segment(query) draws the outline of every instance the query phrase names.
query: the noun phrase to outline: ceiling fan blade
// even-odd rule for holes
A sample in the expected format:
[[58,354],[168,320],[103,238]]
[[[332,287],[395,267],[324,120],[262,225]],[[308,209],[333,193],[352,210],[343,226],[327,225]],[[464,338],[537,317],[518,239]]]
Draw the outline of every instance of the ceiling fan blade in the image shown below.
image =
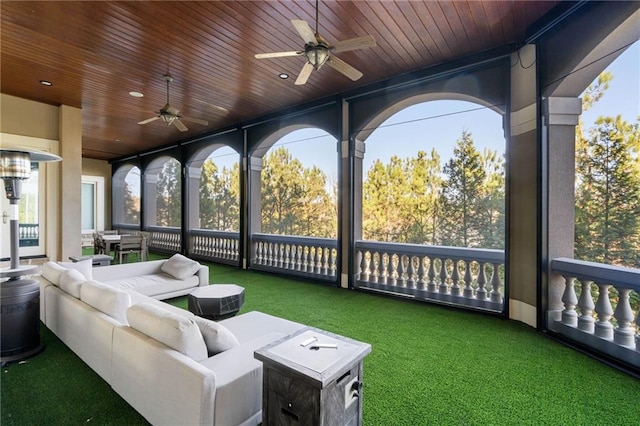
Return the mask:
[[335,56],[330,56],[326,63],[331,67],[343,74],[352,80],[355,81],[362,77],[363,75],[361,72],[345,62]]
[[305,52],[301,51],[288,51],[286,52],[278,52],[266,53],[256,54],[254,58],[261,59],[269,58],[284,57],[297,56],[302,54]]
[[303,20],[292,19],[291,21],[297,31],[306,43],[304,44],[310,44],[317,45],[318,43],[314,32],[307,22]]
[[183,120],[206,126],[208,126],[208,121],[195,118],[193,118],[186,116],[182,115],[178,118],[181,120]]
[[375,39],[370,35],[366,35],[368,36],[359,37],[341,41],[334,43],[331,47],[332,52],[336,52],[336,53],[355,50],[360,49],[371,47],[375,47],[376,45]]
[[156,116],[139,122],[136,124],[143,125],[149,123],[156,120],[160,118],[160,116]]
[[306,83],[314,68],[312,64],[308,61],[303,67],[295,82],[295,85],[303,85]]
[[188,128],[181,122],[179,118],[177,118],[173,120],[173,123],[178,130],[182,132],[184,132],[188,130]]

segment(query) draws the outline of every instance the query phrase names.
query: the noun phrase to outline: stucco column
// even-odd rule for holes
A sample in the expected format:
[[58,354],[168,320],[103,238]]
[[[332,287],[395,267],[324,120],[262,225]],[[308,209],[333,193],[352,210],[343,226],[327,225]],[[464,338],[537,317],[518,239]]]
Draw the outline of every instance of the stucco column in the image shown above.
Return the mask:
[[[540,145],[538,141],[538,110],[536,80],[536,51],[534,45],[526,45],[516,54],[512,54],[511,80],[510,101],[510,136],[507,143],[508,238],[508,250],[507,254],[508,274],[509,318],[523,322],[534,327],[537,327],[537,301],[540,282],[539,269],[539,258],[540,196],[539,172],[540,168]],[[519,64],[532,64],[525,68]]]
[[[573,258],[574,252],[575,224],[575,191],[574,187],[575,173],[575,140],[576,128],[582,109],[582,103],[580,98],[570,97],[551,97],[543,100],[543,108],[542,127],[543,143],[546,149],[547,201],[546,205],[547,241],[547,246],[543,256],[548,268],[553,258],[562,257]],[[561,276],[552,274],[548,269],[547,294],[547,300],[546,307],[549,312],[563,310],[562,297],[564,289],[564,280]]]
[[82,109],[62,105],[60,107],[59,118],[60,122],[59,127],[60,154],[63,159],[60,170],[60,178],[61,198],[60,205],[61,213],[60,217],[59,250],[61,260],[66,260],[70,256],[81,254],[81,214],[82,149]]
[[261,172],[263,168],[263,160],[261,157],[249,156],[247,164],[248,184],[248,195],[247,199],[248,217],[245,257],[242,263],[244,269],[250,264],[253,251],[251,244],[251,234],[261,232]]

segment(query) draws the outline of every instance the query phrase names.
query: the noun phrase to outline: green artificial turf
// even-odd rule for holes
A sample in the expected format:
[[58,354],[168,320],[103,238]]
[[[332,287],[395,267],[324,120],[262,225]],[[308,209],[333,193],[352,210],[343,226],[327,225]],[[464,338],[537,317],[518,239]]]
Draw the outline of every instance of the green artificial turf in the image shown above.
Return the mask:
[[[234,283],[245,287],[245,304],[240,313],[257,310],[320,328],[372,344],[372,352],[364,360],[364,425],[635,425],[640,417],[640,381],[549,339],[524,324],[495,317],[341,289],[218,265],[210,265],[211,283]],[[2,370],[1,425],[50,424],[136,424],[144,422],[136,413],[54,336],[43,327],[43,340],[47,347],[44,353],[23,364],[12,364]],[[168,301],[186,309],[186,296]]]

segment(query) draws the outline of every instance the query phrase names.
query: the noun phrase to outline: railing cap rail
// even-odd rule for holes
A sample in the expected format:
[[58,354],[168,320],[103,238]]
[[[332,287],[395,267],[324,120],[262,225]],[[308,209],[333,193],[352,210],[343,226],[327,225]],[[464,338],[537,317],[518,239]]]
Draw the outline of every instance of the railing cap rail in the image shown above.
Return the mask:
[[263,241],[277,243],[297,244],[306,245],[316,245],[334,248],[338,247],[337,239],[317,237],[296,236],[275,234],[254,233],[250,236],[252,241]]
[[416,244],[383,242],[363,240],[357,240],[355,248],[379,251],[392,252],[399,254],[416,254],[446,258],[454,260],[473,260],[493,263],[504,263],[504,250],[477,248],[426,245]]
[[640,291],[640,269],[630,268],[619,266],[579,260],[570,258],[556,258],[551,261],[551,267],[552,271],[562,275],[567,275],[579,279],[589,280],[597,283],[606,284],[611,284],[619,287],[632,289],[636,291]]
[[194,235],[217,236],[234,237],[237,239],[239,236],[239,231],[228,231],[216,230],[197,228],[193,228],[189,230],[190,234]]

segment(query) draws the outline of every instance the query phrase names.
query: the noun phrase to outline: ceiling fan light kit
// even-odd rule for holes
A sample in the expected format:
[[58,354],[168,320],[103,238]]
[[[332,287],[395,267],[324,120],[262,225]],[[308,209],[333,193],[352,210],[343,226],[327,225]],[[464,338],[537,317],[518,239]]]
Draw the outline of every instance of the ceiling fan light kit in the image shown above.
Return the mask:
[[313,70],[318,70],[326,63],[332,68],[354,81],[358,80],[363,75],[360,71],[336,57],[333,53],[349,51],[371,47],[375,47],[376,43],[374,38],[369,35],[341,41],[337,42],[332,45],[327,42],[318,32],[318,1],[316,1],[316,28],[315,33],[305,20],[292,19],[291,22],[298,33],[305,42],[303,50],[282,52],[264,53],[256,54],[255,58],[262,59],[304,55],[307,60],[295,82],[296,85],[302,85],[306,83]]
[[179,110],[171,106],[169,102],[169,84],[175,79],[169,74],[165,74],[162,78],[166,81],[167,91],[167,102],[163,108],[158,111],[154,117],[138,122],[139,125],[144,125],[159,119],[168,126],[174,125],[179,131],[183,132],[188,131],[188,129],[181,120],[189,121],[206,126],[208,125],[208,121],[192,118],[179,114]]

